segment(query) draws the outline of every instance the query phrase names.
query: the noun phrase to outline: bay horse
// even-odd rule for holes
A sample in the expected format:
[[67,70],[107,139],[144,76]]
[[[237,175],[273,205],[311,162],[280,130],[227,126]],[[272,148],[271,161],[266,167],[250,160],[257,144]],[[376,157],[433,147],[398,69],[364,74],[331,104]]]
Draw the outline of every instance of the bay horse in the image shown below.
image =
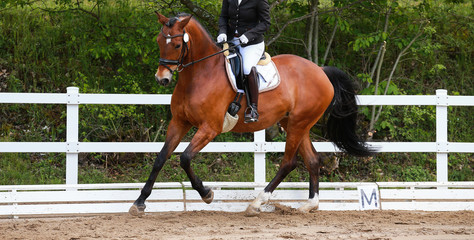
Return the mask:
[[[277,88],[260,94],[259,121],[252,123],[243,123],[243,108],[238,112],[239,120],[232,132],[252,132],[268,128],[278,122],[287,133],[284,156],[277,174],[252,203],[247,207],[246,216],[258,215],[261,205],[269,201],[271,194],[282,181],[296,166],[298,152],[302,157],[310,176],[309,184],[309,200],[298,209],[303,212],[308,212],[319,207],[319,175],[321,160],[310,139],[309,131],[325,112],[329,113],[327,124],[329,139],[343,151],[356,156],[368,156],[374,152],[355,134],[357,113],[357,108],[353,83],[343,71],[333,67],[320,67],[308,60],[294,55],[279,55],[272,58],[280,74],[281,82]],[[145,201],[151,193],[153,185],[162,167],[188,131],[194,126],[198,129],[187,148],[180,156],[180,165],[185,171],[191,182],[192,186],[200,195],[203,201],[209,204],[213,199],[213,192],[209,187],[205,187],[191,167],[191,161],[197,153],[222,132],[225,113],[236,94],[228,81],[224,63],[226,57],[219,53],[220,49],[211,38],[207,31],[190,14],[179,14],[175,17],[167,18],[156,11],[159,21],[163,26],[156,40],[160,49],[160,64],[155,75],[156,82],[167,86],[173,78],[173,72],[178,71],[178,79],[171,100],[172,119],[169,124],[164,145],[156,159],[149,177],[138,198],[129,210],[131,215],[144,215]],[[242,105],[247,104],[244,98]]]

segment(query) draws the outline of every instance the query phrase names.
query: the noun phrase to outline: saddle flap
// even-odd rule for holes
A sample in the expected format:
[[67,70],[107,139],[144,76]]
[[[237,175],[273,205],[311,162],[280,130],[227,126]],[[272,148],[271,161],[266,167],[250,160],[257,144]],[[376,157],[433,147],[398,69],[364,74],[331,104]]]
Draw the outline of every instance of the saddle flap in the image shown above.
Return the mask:
[[243,89],[244,88],[243,83],[243,69],[242,58],[239,52],[235,52],[234,54],[227,56],[228,61],[229,59],[229,65],[230,63],[231,70],[237,81],[236,82],[237,86],[239,89]]

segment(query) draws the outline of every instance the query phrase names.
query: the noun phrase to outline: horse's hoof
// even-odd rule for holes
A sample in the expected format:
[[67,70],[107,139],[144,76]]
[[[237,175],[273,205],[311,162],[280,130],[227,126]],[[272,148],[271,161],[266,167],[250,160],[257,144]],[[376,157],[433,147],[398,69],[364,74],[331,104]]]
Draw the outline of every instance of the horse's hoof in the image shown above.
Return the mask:
[[319,198],[317,197],[313,199],[309,199],[305,204],[298,208],[298,211],[302,213],[308,213],[312,211],[313,210],[317,210],[319,207]]
[[247,217],[251,217],[258,216],[260,212],[258,208],[255,208],[250,205],[249,205],[246,210],[245,212],[245,216]]
[[209,204],[213,201],[214,195],[213,191],[210,188],[208,194],[204,197],[202,197],[202,199],[205,203]]
[[299,212],[304,213],[308,213],[312,210],[314,209],[311,207],[305,206],[301,206],[303,207],[299,207],[298,210]]
[[144,211],[146,207],[145,205],[141,206],[138,206],[134,204],[130,207],[129,211],[129,215],[130,214],[133,216],[141,217],[145,214]]

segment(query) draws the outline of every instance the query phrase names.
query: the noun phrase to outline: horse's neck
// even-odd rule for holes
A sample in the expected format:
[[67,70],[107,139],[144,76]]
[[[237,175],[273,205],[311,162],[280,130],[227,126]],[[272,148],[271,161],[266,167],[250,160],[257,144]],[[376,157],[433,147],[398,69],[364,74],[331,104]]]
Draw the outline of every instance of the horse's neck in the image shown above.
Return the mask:
[[[208,57],[218,52],[221,50],[208,36],[207,32],[201,27],[196,26],[186,31],[188,31],[193,36],[189,46],[189,52],[185,60],[185,64],[195,62],[195,63],[184,69],[180,74],[180,78],[183,78],[183,81],[187,81],[190,84],[202,84],[198,81],[206,81],[206,78],[200,76],[209,76],[211,71],[215,71],[216,67],[220,64],[224,64],[224,59],[222,54],[218,54],[214,56]],[[206,57],[210,58],[204,59]],[[198,61],[202,59],[202,61]]]
[[[192,61],[197,61],[204,58],[216,53],[221,50],[211,41],[195,41],[190,44],[190,46],[189,53],[187,57],[188,58],[187,60],[191,62]],[[207,38],[204,40],[208,40]],[[205,61],[208,59],[204,60]]]
[[194,64],[186,68],[179,73],[179,78],[178,82],[184,83],[190,87],[193,85],[205,86],[206,85],[215,83],[217,74],[220,70],[224,69],[224,64],[225,58],[221,53],[216,55],[202,61],[197,62]]
[[189,59],[195,61],[215,53],[220,50],[216,45],[207,32],[198,22],[193,19],[188,26],[186,30],[191,36],[192,40],[190,44],[190,56],[187,56],[194,59]]

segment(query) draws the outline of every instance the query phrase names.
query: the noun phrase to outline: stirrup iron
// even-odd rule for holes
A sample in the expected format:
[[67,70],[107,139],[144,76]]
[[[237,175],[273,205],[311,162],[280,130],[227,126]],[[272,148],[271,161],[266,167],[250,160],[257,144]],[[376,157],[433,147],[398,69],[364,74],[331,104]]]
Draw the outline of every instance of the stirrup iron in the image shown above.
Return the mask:
[[257,122],[259,117],[259,115],[257,111],[256,107],[251,105],[252,106],[247,107],[245,111],[244,123],[248,123]]

